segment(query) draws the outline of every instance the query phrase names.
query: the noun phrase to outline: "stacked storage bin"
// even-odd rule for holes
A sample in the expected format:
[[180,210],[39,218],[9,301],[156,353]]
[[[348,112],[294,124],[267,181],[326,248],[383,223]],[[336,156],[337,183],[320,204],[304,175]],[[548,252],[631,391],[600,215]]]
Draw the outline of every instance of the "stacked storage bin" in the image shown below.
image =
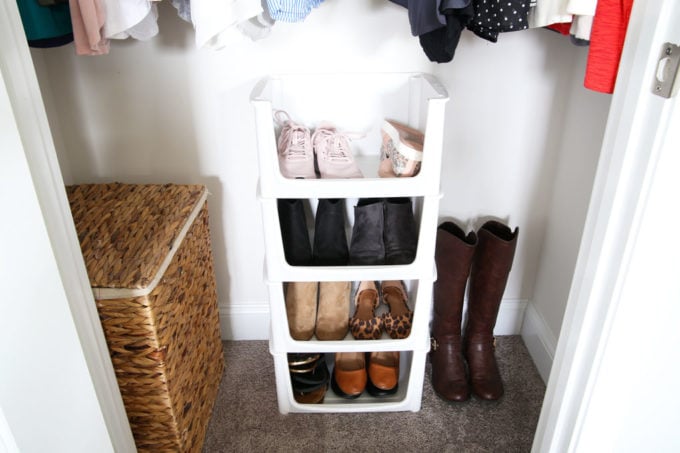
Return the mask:
[[[271,315],[270,351],[274,358],[279,409],[281,413],[298,412],[337,412],[416,411],[420,409],[426,357],[429,350],[429,325],[432,303],[432,285],[435,278],[434,251],[440,195],[440,175],[444,116],[448,93],[434,77],[424,74],[317,74],[269,77],[259,82],[250,96],[255,112],[260,177],[258,190],[262,211],[265,242],[265,278],[268,285]],[[277,199],[309,199],[312,204],[320,198],[345,198],[350,232],[353,220],[351,208],[358,198],[411,197],[418,226],[418,248],[414,262],[402,265],[352,266],[292,266],[286,262],[278,216]],[[283,288],[284,282],[307,281],[366,281],[403,280],[406,284],[410,308],[414,311],[411,334],[405,339],[392,339],[386,334],[379,340],[355,340],[350,333],[342,341],[296,341],[289,335]],[[329,390],[322,404],[300,404],[293,398],[286,354],[296,352],[326,352],[332,373],[332,357],[334,352],[365,352],[369,351],[401,351],[399,391],[385,398],[375,398],[367,395],[351,400],[340,398]],[[354,156],[365,177],[360,179],[286,179],[279,171],[273,111],[286,110],[295,121],[310,125],[321,120],[330,120],[343,130],[360,131],[366,137],[352,142]],[[381,125],[384,119],[396,120],[424,132],[423,160],[419,173],[414,177],[379,178],[377,172],[380,161]]]

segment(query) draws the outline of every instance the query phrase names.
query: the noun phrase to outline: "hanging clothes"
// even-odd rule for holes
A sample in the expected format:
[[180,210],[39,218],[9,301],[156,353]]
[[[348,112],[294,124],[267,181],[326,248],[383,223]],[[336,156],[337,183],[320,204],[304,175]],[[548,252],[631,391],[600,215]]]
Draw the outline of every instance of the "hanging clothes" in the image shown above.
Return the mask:
[[106,17],[104,29],[105,37],[109,39],[126,39],[130,37],[139,40],[147,40],[157,35],[159,30],[157,23],[158,14],[156,3],[148,0],[104,0],[106,11]]
[[473,0],[475,15],[468,25],[469,29],[478,36],[491,42],[497,42],[499,33],[518,31],[527,29],[529,25],[528,16],[530,8],[530,4],[529,0]]
[[585,42],[589,42],[591,33],[593,20],[594,16],[594,10],[592,15],[575,15],[570,29],[570,35],[577,41]]
[[634,0],[598,0],[591,33],[591,40],[587,62],[584,83],[586,88],[605,93],[613,93],[615,85],[621,55],[625,39],[628,24]]
[[73,32],[69,7],[67,2],[59,4],[41,6],[36,0],[17,0],[17,4],[25,33],[29,46],[42,48],[62,46],[73,41]]
[[190,0],[172,0],[171,2],[173,6],[177,10],[178,16],[182,19],[187,22],[192,23],[191,16],[191,4]]
[[109,50],[109,42],[103,34],[103,29],[105,21],[105,11],[104,6],[101,0],[69,0],[69,4],[76,51],[77,55],[99,55],[108,54]]
[[593,20],[595,13],[598,0],[569,0],[567,6],[567,12],[573,15],[572,25],[570,29],[570,34],[574,39],[584,41],[590,41]]
[[[593,18],[598,0],[538,0],[535,5],[531,7],[529,14],[529,24],[530,28],[535,28],[548,27],[554,29],[558,28],[562,33],[571,36],[573,42],[578,45],[586,45],[590,38]],[[563,32],[563,28],[569,23],[569,30],[567,34]]]
[[285,22],[301,22],[311,13],[312,9],[318,7],[324,0],[266,0],[269,12],[273,20]]
[[243,38],[243,33],[236,27],[263,12],[260,0],[191,0],[191,15],[196,35],[196,48],[218,50],[231,43]]
[[424,52],[430,61],[441,63],[449,62],[453,59],[461,34],[475,13],[472,4],[472,0],[425,0],[419,1],[397,0],[389,0],[392,2],[408,9],[408,13],[411,35],[419,37],[419,41]]
[[540,28],[559,23],[572,23],[572,15],[568,11],[568,6],[569,0],[537,0],[535,6],[531,7],[528,17],[530,28]]
[[471,1],[466,2],[457,0],[456,5],[463,6],[459,8],[446,8],[442,10],[446,22],[445,26],[420,35],[419,38],[420,43],[427,57],[432,61],[440,63],[450,62],[453,58],[462,32],[470,22],[474,15],[474,9]]
[[265,0],[261,0],[262,12],[251,18],[246,21],[243,21],[237,24],[237,28],[246,36],[255,41],[265,38],[269,33],[276,21],[272,18]]

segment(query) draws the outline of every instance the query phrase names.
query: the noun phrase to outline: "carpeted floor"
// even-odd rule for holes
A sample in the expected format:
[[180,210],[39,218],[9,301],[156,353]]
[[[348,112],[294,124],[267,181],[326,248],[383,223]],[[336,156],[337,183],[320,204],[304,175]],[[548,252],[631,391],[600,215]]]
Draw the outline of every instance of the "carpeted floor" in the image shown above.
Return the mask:
[[277,407],[273,361],[266,341],[224,342],[226,368],[204,444],[203,453],[226,452],[447,452],[526,452],[530,450],[545,390],[545,386],[519,336],[497,337],[497,355],[505,388],[505,396],[499,402],[489,402],[472,399],[464,403],[448,403],[435,395],[430,384],[430,366],[428,362],[423,390],[422,408],[419,412],[331,414],[280,414]]

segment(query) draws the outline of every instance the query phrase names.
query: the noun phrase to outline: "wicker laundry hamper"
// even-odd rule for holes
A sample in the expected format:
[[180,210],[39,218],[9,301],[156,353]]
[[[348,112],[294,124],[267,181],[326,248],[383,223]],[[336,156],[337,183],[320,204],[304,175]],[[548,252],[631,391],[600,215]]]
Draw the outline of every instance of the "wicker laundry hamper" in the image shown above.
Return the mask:
[[198,185],[135,185],[114,183],[67,186],[67,192],[83,255],[129,421],[139,451],[200,452],[224,367],[209,230],[205,187]]

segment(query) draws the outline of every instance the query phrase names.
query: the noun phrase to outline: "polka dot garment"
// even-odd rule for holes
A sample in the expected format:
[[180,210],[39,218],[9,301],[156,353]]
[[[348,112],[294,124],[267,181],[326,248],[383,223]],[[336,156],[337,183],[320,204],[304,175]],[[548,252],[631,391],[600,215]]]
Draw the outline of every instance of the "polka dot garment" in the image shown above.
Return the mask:
[[530,0],[473,0],[475,15],[468,25],[468,29],[472,30],[477,36],[495,43],[500,32],[508,32],[528,29],[528,23],[527,18],[530,6]]

